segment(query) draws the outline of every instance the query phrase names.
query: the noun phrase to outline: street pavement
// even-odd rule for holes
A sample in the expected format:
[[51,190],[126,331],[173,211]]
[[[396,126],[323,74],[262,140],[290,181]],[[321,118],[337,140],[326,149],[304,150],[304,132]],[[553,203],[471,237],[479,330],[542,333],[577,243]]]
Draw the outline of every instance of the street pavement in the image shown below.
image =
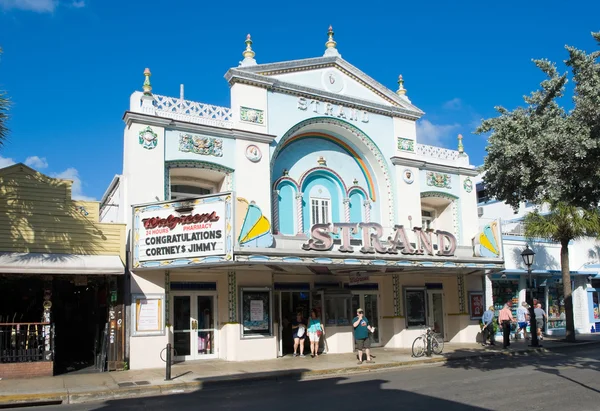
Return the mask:
[[114,400],[104,402],[27,408],[20,410],[51,411],[108,410],[193,410],[197,409],[246,411],[327,409],[340,410],[445,410],[539,410],[558,409],[588,411],[600,410],[600,349],[596,344],[571,348],[549,353],[526,353],[511,357],[476,358],[453,361],[441,364],[412,367],[390,371],[380,371],[299,381],[287,380],[276,382],[251,382],[234,386],[206,388],[195,392],[152,397]]

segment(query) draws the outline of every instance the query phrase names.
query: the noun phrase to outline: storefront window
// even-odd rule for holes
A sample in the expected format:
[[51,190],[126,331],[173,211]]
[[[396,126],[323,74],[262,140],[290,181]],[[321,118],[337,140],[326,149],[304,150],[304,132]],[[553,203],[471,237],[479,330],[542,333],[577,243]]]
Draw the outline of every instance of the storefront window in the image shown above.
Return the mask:
[[405,289],[406,315],[408,327],[418,326],[422,326],[426,325],[426,289]]
[[593,307],[593,315],[594,321],[598,321],[600,320],[599,301],[600,301],[599,294],[598,292],[594,292],[592,293]]
[[518,307],[519,285],[518,280],[500,280],[492,282],[492,288],[494,308],[496,317],[498,316],[500,311],[506,303],[511,303],[513,316],[516,318],[516,311]]
[[562,284],[556,283],[548,286],[548,307],[547,311],[548,319],[547,329],[562,329],[566,328],[565,308]]
[[329,295],[325,294],[325,324],[329,326],[349,326],[351,318],[351,295]]
[[271,291],[268,289],[241,289],[241,296],[242,336],[272,336],[271,315]]

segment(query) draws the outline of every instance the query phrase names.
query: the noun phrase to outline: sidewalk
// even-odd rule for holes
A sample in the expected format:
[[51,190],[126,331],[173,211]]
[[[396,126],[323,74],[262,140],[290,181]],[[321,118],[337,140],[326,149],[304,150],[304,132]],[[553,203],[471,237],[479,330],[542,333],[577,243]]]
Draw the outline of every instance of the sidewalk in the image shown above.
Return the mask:
[[[304,358],[287,356],[279,359],[248,362],[229,362],[222,360],[197,361],[173,365],[172,370],[172,381],[164,381],[165,369],[135,370],[105,373],[67,375],[26,379],[0,380],[0,405],[27,403],[78,403],[136,396],[146,396],[187,392],[249,381],[292,379],[299,380],[328,375],[366,372],[385,369],[458,360],[473,357],[500,355],[511,355],[533,351],[524,341],[512,341],[510,350],[503,350],[499,347],[483,347],[478,344],[446,344],[442,356],[412,358],[410,350],[377,348],[373,349],[375,364],[357,364],[356,355],[348,354],[326,354],[313,359],[309,356]],[[578,335],[579,344],[569,344],[558,340],[547,338],[543,341],[543,348],[536,351],[546,353],[554,349],[600,343],[600,334]]]

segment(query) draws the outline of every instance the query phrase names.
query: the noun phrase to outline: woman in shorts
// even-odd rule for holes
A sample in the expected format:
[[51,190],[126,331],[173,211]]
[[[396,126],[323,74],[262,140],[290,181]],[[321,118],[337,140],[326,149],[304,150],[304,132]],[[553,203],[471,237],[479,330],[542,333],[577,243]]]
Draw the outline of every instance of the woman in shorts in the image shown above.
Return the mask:
[[294,343],[294,352],[293,356],[296,357],[298,356],[298,346],[300,353],[300,357],[304,357],[304,343],[306,336],[306,322],[303,317],[302,312],[299,311],[296,316],[296,319],[292,323],[292,328]]
[[318,353],[320,338],[323,333],[324,335],[324,328],[319,317],[317,316],[317,312],[314,308],[311,312],[311,317],[308,323],[308,334],[311,352],[311,358],[318,357]]

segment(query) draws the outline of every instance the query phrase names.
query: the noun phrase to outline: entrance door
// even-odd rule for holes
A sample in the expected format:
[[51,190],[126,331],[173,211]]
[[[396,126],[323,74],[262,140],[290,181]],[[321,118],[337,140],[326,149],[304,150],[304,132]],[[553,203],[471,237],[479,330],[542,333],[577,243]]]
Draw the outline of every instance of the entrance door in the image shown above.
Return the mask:
[[[279,306],[279,355],[282,356],[293,353],[293,337],[292,322],[296,320],[296,312],[302,312],[304,318],[307,323],[310,313],[310,291],[279,291]],[[306,353],[309,347],[306,339],[304,352]]]
[[371,326],[375,327],[375,331],[372,335],[372,345],[377,346],[381,344],[380,338],[379,321],[379,309],[378,305],[379,299],[377,293],[362,291],[357,292],[353,292],[352,301],[352,315],[356,316],[356,311],[359,307],[364,309],[365,313],[365,317],[369,320]]
[[445,339],[444,315],[443,290],[428,290],[428,325],[432,328],[434,332],[440,335]]
[[216,329],[216,317],[217,313],[216,304],[216,293],[197,292],[196,293],[174,294],[172,298],[172,303],[174,342],[174,347],[176,354],[176,360],[183,361],[217,357],[216,338],[217,334]]

